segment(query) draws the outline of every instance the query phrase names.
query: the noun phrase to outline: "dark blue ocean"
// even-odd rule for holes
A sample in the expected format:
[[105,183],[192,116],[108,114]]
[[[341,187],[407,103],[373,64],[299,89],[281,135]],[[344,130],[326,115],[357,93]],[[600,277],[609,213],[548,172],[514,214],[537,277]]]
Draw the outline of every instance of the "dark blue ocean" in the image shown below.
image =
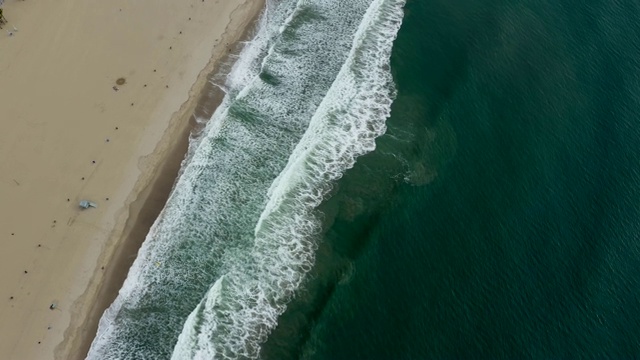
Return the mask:
[[168,203],[151,230],[116,300],[103,316],[88,359],[354,359],[553,358],[640,358],[640,13],[640,3],[634,1],[424,0],[270,0],[254,34],[221,81],[227,95],[200,135],[194,138]]

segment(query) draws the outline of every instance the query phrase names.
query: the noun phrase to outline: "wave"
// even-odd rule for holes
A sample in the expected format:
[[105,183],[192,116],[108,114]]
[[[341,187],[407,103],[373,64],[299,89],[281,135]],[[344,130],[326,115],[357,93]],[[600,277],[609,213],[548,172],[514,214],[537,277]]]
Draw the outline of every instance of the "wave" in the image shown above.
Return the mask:
[[375,149],[375,138],[383,134],[395,91],[389,68],[389,59],[393,41],[401,23],[404,1],[380,1],[371,4],[355,36],[352,49],[338,76],[310,122],[309,128],[292,154],[286,167],[269,189],[269,199],[255,229],[255,242],[251,255],[246,262],[221,277],[190,316],[171,359],[258,358],[261,344],[276,325],[278,318],[312,266],[316,247],[315,239],[321,228],[320,217],[316,210],[331,188],[332,183],[354,164],[357,157]]
[[395,94],[388,64],[392,43],[401,22],[404,0],[304,1],[268,1],[253,40],[244,46],[223,85],[227,95],[201,134],[193,139],[179,178],[165,207],[151,229],[115,301],[103,315],[87,359],[178,359],[258,357],[260,344],[277,323],[277,319],[313,264],[320,218],[315,209],[327,194],[333,182],[362,155],[375,147],[375,137],[385,132],[384,122]]

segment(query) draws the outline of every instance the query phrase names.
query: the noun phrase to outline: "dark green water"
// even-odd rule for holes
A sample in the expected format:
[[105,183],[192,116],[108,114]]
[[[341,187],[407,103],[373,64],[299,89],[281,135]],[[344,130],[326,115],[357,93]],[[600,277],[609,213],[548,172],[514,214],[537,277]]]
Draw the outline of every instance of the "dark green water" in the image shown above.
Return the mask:
[[403,24],[393,48],[392,69],[398,90],[387,133],[378,140],[378,150],[361,158],[340,182],[333,198],[323,206],[327,217],[326,234],[311,281],[282,318],[281,324],[264,348],[268,358],[347,359],[512,358],[630,358],[640,356],[640,150],[640,40],[639,3],[631,1],[514,1],[408,0]]

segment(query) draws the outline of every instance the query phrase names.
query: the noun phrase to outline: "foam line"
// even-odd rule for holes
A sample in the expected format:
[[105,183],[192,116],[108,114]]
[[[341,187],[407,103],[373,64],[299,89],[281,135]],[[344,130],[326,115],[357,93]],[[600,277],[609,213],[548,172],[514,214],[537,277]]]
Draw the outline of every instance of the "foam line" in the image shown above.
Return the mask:
[[389,60],[393,43],[402,20],[404,0],[378,0],[371,3],[355,35],[350,52],[335,80],[313,116],[306,132],[293,151],[285,168],[273,182],[268,192],[269,199],[254,229],[254,244],[249,256],[230,270],[212,288],[187,321],[174,351],[172,359],[239,358],[255,358],[259,356],[260,346],[277,324],[277,320],[313,265],[316,243],[321,224],[316,208],[322,202],[336,180],[355,163],[357,157],[375,149],[375,138],[384,133],[395,91],[389,68]]

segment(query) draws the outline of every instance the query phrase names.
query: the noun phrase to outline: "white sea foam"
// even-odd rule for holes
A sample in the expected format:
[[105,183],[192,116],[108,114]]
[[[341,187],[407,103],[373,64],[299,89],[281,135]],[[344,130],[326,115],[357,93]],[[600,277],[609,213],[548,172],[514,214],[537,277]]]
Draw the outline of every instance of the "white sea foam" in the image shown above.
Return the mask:
[[[242,89],[246,88],[254,81],[260,70],[262,62],[269,49],[269,41],[277,30],[270,24],[279,22],[271,18],[274,6],[268,1],[265,8],[259,17],[255,31],[250,41],[244,43],[238,55],[221,66],[222,71],[218,72],[212,82],[226,93],[221,103],[216,109],[210,119],[197,119],[198,124],[205,124],[206,128],[201,132],[190,138],[188,153],[183,164],[187,164],[191,159],[201,140],[206,136],[218,133],[225,117],[225,113],[230,105]],[[184,165],[180,170],[184,170]]]
[[[151,359],[172,357],[179,359],[256,357],[261,343],[274,326],[287,301],[312,265],[316,234],[319,226],[315,209],[333,182],[362,154],[373,149],[375,137],[382,133],[393,93],[388,61],[391,45],[400,22],[402,2],[361,0],[347,2],[335,0],[310,1],[270,0],[256,38],[245,47],[226,80],[227,95],[200,136],[192,142],[189,156],[165,208],[152,227],[117,298],[101,319],[97,335],[89,353],[88,359]],[[309,13],[319,14],[317,18],[305,20]]]
[[386,121],[395,92],[389,66],[392,44],[402,21],[404,0],[376,0],[368,9],[355,35],[352,48],[336,79],[312,118],[309,127],[291,155],[286,166],[269,189],[269,199],[258,221],[254,234],[254,246],[246,262],[239,263],[218,281],[189,318],[176,346],[172,359],[257,358],[261,344],[276,325],[278,317],[313,265],[317,234],[321,224],[316,209],[331,188],[333,182],[354,165],[357,157],[375,149],[375,138],[384,133]]

